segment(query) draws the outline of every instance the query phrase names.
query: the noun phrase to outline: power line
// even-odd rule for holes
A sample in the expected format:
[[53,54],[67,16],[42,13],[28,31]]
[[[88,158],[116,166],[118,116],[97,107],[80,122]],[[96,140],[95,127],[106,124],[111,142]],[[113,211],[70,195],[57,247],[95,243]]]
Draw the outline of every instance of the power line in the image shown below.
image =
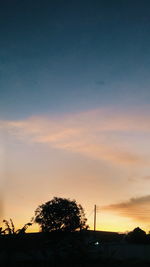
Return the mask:
[[94,212],[94,209],[92,209],[87,217],[88,220]]

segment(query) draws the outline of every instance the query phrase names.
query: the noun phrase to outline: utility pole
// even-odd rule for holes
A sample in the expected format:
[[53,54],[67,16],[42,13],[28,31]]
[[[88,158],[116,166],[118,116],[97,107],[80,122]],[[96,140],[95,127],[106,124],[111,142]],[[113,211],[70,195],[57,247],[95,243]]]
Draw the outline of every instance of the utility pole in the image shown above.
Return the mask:
[[96,231],[96,205],[94,205],[94,231]]

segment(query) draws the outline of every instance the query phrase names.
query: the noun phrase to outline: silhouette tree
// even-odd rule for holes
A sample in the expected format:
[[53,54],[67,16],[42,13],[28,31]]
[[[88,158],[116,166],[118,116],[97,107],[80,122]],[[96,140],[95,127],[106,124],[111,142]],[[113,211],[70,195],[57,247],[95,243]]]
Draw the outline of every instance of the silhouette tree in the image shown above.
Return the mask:
[[147,240],[146,232],[141,229],[138,227],[136,228],[132,231],[127,234],[126,239],[129,243],[145,243]]
[[4,222],[6,229],[5,227],[4,231],[2,227],[0,227],[0,235],[3,234],[10,234],[8,235],[15,234],[22,234],[26,232],[27,228],[33,224],[33,222],[32,224],[33,219],[32,217],[31,222],[25,224],[21,229],[15,230],[15,227],[13,222],[11,218],[10,221],[10,222],[7,220],[3,220],[3,224]]
[[41,229],[43,232],[60,231],[74,231],[77,229],[86,229],[87,227],[86,223],[87,219],[85,217],[84,211],[81,205],[77,204],[75,200],[71,201],[70,199],[60,198],[54,197],[53,199],[41,205],[36,209],[35,214],[35,222],[39,224]]
[[29,226],[33,225],[32,224],[31,222],[27,223],[22,227],[22,228],[17,230],[15,233],[18,234],[24,234]]

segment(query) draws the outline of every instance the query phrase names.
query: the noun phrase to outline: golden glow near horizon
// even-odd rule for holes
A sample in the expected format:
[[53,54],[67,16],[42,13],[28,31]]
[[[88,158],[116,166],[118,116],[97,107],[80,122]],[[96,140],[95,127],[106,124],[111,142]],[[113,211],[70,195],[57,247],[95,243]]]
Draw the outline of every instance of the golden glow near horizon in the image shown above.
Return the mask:
[[[103,230],[124,232],[139,226],[148,231],[150,227],[149,220],[149,211],[148,207],[150,203],[149,189],[150,177],[150,153],[149,149],[150,145],[150,123],[148,112],[143,110],[139,111],[135,110],[124,111],[107,108],[105,109],[90,110],[85,112],[54,117],[48,116],[37,116],[18,121],[1,121],[0,124],[5,134],[4,145],[5,143],[5,159],[3,176],[1,173],[1,189],[3,192],[3,213],[1,217],[7,219],[12,218],[16,226],[22,226],[29,221],[38,205],[51,199],[55,196],[74,199],[84,207],[87,217],[96,203],[100,207],[97,219],[97,230]],[[38,225],[33,225],[28,231],[37,231]],[[93,226],[92,217],[89,217],[88,222],[92,230]]]
[[[106,214],[105,217],[102,213],[101,215],[97,214],[97,218],[96,229],[98,231],[107,231],[125,233],[131,231],[137,226],[143,229],[147,232],[149,232],[149,228],[144,225],[146,224],[142,223],[136,222],[128,218],[117,216],[112,215],[110,214]],[[28,232],[39,232],[40,230],[39,226],[38,224],[34,224],[28,228],[27,231]],[[91,216],[91,220],[90,218],[87,223],[88,223],[89,227],[90,230],[94,230],[94,226],[93,222],[94,220],[94,216]],[[23,227],[24,223],[15,224],[15,220],[14,222],[16,230],[19,229],[21,229]]]

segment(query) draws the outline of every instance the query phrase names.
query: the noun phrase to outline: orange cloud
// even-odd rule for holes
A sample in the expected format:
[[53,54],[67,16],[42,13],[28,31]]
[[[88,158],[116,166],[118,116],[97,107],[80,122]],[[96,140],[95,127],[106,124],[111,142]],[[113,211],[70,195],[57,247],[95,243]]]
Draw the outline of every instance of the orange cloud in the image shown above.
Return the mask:
[[145,164],[149,163],[149,152],[147,149],[148,144],[139,136],[146,133],[146,135],[150,133],[150,121],[148,115],[132,114],[117,113],[115,110],[100,109],[58,117],[33,117],[20,121],[1,121],[1,127],[5,128],[9,134],[24,141],[30,142],[47,144],[58,149],[63,149],[99,160],[104,160],[113,163],[120,164]]
[[150,220],[150,212],[149,214],[150,208],[149,209],[150,203],[150,195],[148,195],[144,196],[135,198],[132,198],[128,201],[123,202],[115,204],[113,204],[101,207],[102,210],[105,211],[117,213],[118,215],[131,218],[136,221],[147,222],[149,222]]

